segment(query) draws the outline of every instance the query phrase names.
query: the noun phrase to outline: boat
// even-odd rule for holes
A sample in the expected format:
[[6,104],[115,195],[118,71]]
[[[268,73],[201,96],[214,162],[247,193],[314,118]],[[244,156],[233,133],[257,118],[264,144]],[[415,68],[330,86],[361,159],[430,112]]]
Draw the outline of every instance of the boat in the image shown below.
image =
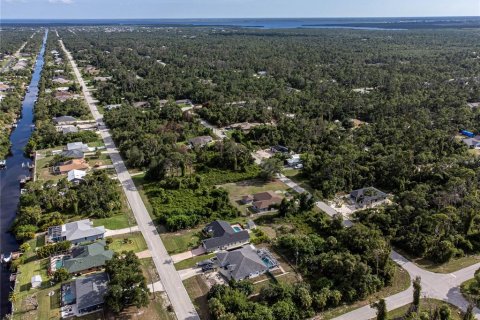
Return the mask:
[[11,252],[7,254],[2,254],[1,257],[1,262],[4,263],[9,263],[12,259],[12,254]]
[[0,159],[0,169],[6,169],[7,165],[6,164],[6,160],[2,159],[1,161]]
[[22,175],[19,178],[20,183],[20,187],[26,186],[25,185],[26,183],[31,180],[31,177],[30,176]]

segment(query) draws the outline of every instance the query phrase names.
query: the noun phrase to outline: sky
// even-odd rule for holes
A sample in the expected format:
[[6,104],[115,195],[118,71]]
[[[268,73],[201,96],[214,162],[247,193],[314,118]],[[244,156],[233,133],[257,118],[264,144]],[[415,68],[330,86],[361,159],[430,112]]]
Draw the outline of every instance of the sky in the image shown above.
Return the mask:
[[0,19],[103,19],[126,18],[136,19],[143,18],[240,18],[311,17],[407,17],[444,16],[480,16],[480,0],[0,0]]

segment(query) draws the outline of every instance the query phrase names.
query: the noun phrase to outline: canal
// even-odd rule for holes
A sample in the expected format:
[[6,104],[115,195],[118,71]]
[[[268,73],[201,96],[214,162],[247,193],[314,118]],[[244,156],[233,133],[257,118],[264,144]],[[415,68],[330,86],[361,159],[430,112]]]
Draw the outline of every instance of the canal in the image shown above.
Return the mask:
[[[48,30],[46,30],[41,49],[37,57],[32,78],[22,105],[21,117],[17,123],[17,127],[12,132],[10,138],[12,146],[10,155],[6,160],[6,169],[0,170],[0,253],[6,253],[18,250],[18,244],[13,235],[8,231],[15,218],[20,195],[19,179],[22,175],[29,176],[30,173],[27,164],[32,163],[31,159],[25,157],[23,150],[29,139],[32,132],[34,104],[37,98],[39,89],[38,86],[44,63],[44,55],[48,33]],[[0,301],[0,318],[3,319],[4,315],[10,313],[10,304],[8,300],[11,284],[9,281],[10,274],[7,268],[1,268]]]

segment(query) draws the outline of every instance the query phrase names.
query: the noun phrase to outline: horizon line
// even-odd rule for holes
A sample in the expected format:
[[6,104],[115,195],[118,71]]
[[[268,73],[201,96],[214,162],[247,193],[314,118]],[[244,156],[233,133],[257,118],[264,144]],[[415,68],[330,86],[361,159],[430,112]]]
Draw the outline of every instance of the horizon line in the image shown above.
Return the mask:
[[137,18],[72,18],[0,18],[0,26],[2,23],[1,21],[14,20],[37,20],[41,21],[52,20],[189,20],[196,19],[203,20],[226,19],[236,20],[237,19],[361,19],[384,18],[480,18],[480,15],[459,15],[445,16],[441,15],[437,16],[436,15],[428,16],[422,16],[349,16],[309,17],[179,17],[171,18],[173,17],[165,18],[160,17],[154,18],[149,18],[145,17]]

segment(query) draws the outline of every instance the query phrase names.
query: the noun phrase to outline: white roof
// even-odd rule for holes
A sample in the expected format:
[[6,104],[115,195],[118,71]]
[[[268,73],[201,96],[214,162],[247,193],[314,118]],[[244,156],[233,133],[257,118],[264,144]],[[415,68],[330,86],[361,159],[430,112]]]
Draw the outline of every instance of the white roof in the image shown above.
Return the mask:
[[79,170],[74,169],[74,170],[69,171],[67,176],[67,180],[71,182],[71,181],[80,179],[84,179],[82,178],[85,177],[86,173],[85,171]]
[[34,282],[42,282],[42,279],[40,275],[35,275],[33,276],[32,276],[31,280],[32,284]]

